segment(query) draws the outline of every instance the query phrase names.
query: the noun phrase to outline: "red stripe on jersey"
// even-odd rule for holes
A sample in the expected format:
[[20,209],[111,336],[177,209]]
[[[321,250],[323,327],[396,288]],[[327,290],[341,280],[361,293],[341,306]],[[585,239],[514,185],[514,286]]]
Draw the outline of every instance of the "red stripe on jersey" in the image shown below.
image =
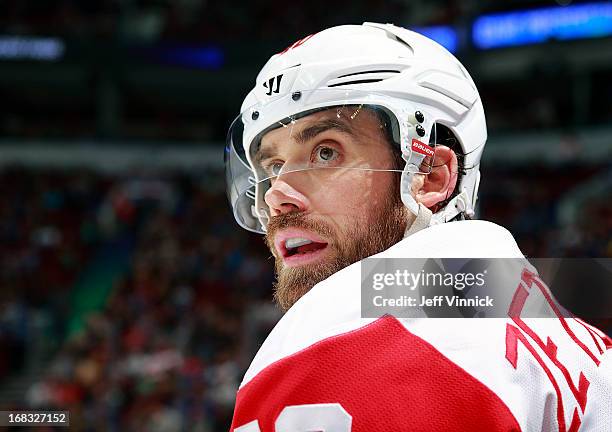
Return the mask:
[[395,318],[386,316],[362,328],[323,340],[303,350],[269,365],[238,391],[232,429],[256,420],[262,432],[274,432],[274,423],[285,406],[312,404],[338,403],[351,415],[353,432],[391,431],[492,431],[501,432],[521,430],[510,410],[495,393],[437,350],[429,343],[410,332]]
[[589,334],[591,338],[595,344],[599,352],[599,353],[603,355],[604,351],[603,350],[600,346],[600,344],[596,337],[596,333],[580,319],[576,318],[575,320],[584,327]]

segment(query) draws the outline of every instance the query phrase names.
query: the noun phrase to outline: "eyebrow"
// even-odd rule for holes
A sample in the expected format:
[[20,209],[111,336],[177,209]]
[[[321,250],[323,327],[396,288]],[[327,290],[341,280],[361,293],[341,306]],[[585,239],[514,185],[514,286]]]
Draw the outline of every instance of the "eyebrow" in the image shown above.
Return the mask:
[[[325,120],[321,120],[299,132],[294,138],[297,144],[303,144],[311,140],[320,134],[329,130],[336,130],[342,133],[348,134],[355,137],[355,131],[348,125],[341,121],[330,119]],[[276,143],[274,143],[270,146],[268,146],[262,150],[261,146],[255,157],[255,162],[259,163],[259,162],[273,157],[275,153]]]

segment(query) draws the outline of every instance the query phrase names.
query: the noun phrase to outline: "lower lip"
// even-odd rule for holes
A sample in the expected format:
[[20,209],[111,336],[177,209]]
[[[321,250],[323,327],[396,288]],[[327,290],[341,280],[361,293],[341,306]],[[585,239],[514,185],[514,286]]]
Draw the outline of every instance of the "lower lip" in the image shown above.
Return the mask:
[[316,261],[321,259],[326,253],[328,248],[328,244],[324,248],[303,254],[296,254],[289,256],[283,257],[283,263],[288,267],[297,267],[303,265],[310,264]]

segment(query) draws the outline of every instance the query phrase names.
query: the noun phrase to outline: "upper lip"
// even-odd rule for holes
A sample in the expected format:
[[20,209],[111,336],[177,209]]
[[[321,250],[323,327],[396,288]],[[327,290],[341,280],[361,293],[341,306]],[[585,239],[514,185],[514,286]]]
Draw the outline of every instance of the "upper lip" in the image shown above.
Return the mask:
[[310,240],[315,243],[322,243],[327,244],[328,242],[324,239],[310,231],[302,229],[296,228],[288,228],[290,229],[281,230],[275,235],[274,242],[275,247],[280,256],[284,258],[288,256],[288,251],[285,245],[286,239],[298,237],[303,238]]

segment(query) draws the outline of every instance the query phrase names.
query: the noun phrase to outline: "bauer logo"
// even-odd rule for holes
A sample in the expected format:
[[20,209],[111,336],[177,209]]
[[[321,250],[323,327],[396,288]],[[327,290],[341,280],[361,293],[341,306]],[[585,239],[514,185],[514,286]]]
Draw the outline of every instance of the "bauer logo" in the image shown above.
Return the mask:
[[432,147],[420,141],[413,137],[412,142],[412,150],[418,153],[428,156],[432,156],[434,155],[434,151]]

